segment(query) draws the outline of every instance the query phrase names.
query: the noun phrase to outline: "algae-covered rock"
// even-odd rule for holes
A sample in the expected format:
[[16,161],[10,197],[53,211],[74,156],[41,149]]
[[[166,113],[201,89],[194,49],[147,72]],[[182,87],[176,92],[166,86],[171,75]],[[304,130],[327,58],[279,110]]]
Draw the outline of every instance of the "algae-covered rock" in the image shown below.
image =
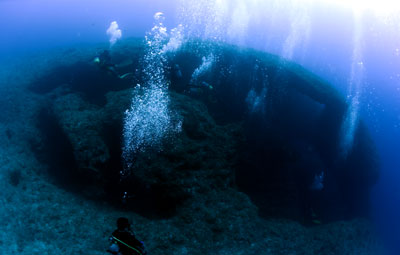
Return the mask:
[[53,111],[62,129],[67,136],[72,145],[74,157],[78,168],[81,171],[89,171],[94,178],[110,158],[109,150],[102,137],[102,128],[104,120],[102,113],[97,107],[87,103],[82,98],[75,94],[68,94],[55,99],[53,106]]

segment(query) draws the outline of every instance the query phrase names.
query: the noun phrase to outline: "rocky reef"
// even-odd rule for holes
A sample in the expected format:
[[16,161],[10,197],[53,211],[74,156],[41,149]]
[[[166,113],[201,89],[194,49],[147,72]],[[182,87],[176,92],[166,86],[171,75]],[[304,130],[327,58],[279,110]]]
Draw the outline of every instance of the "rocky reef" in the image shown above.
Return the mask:
[[[357,220],[348,224],[339,222],[368,215],[369,192],[379,177],[377,158],[366,128],[361,122],[356,131],[354,146],[349,156],[342,158],[339,147],[340,126],[348,106],[343,96],[330,85],[299,66],[269,54],[227,45],[193,41],[184,44],[179,51],[168,53],[165,71],[171,83],[168,93],[171,109],[182,117],[182,131],[177,135],[164,140],[160,149],[137,153],[134,164],[122,179],[120,171],[125,171],[121,155],[124,114],[135,95],[134,87],[143,82],[143,72],[139,63],[145,51],[141,40],[129,40],[116,46],[111,55],[118,73],[133,72],[133,77],[122,79],[95,66],[90,62],[95,53],[49,70],[44,75],[34,79],[28,88],[39,97],[40,106],[36,113],[38,135],[30,140],[38,159],[48,167],[46,174],[64,188],[91,200],[104,201],[130,214],[143,223],[138,223],[139,234],[149,242],[153,254],[164,254],[166,250],[173,254],[202,254],[212,250],[218,250],[217,254],[228,254],[240,250],[242,254],[285,254],[298,251],[292,254],[352,254],[347,247],[337,247],[340,238],[352,238],[356,249],[367,251],[370,247],[360,241],[370,236],[367,225]],[[322,170],[325,174],[323,189],[315,191],[310,188],[315,177]],[[322,232],[322,239],[307,246],[308,241],[316,238]],[[312,229],[301,226],[312,224],[328,223]],[[356,238],[356,228],[365,231]],[[338,239],[331,236],[330,231],[336,231]],[[291,247],[283,247],[285,242],[291,243]],[[339,230],[339,224],[344,224],[344,230]],[[290,233],[294,235],[283,241]]]

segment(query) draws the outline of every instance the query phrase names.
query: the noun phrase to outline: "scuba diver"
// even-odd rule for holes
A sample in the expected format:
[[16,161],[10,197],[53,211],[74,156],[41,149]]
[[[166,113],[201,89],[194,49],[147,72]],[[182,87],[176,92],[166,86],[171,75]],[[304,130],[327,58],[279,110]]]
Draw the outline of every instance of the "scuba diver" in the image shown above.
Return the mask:
[[326,178],[328,170],[320,156],[318,151],[311,145],[302,141],[294,142],[294,150],[296,154],[293,163],[292,168],[294,172],[294,178],[296,181],[299,204],[301,217],[303,218],[303,223],[307,225],[318,225],[322,224],[324,211],[322,206],[324,198],[324,191],[326,184]]
[[191,84],[187,86],[186,93],[191,94],[205,94],[208,92],[213,90],[213,86],[208,83],[204,81],[200,82],[202,83],[191,83]]
[[202,99],[210,103],[216,103],[217,101],[215,97],[215,92],[213,86],[208,83],[204,81],[197,83],[191,83],[185,88],[184,93],[188,95],[193,96],[199,99]]
[[124,79],[132,75],[134,74],[132,73],[128,73],[121,75],[120,76],[116,70],[116,66],[113,62],[112,64],[110,52],[109,50],[104,50],[99,56],[95,57],[94,62],[100,69],[106,72],[111,74],[116,77],[120,79]]
[[318,225],[322,223],[322,222],[319,216],[316,212],[313,207],[314,206],[318,203],[318,200],[320,200],[321,192],[324,188],[325,172],[323,169],[322,171],[316,172],[314,175],[312,182],[308,187],[308,193],[306,197],[307,197],[308,203],[308,219],[309,223],[311,223],[315,225]]
[[117,218],[117,228],[112,234],[110,238],[111,244],[107,251],[112,254],[119,255],[145,255],[147,254],[143,243],[137,239],[131,230],[130,224],[128,219],[124,217]]

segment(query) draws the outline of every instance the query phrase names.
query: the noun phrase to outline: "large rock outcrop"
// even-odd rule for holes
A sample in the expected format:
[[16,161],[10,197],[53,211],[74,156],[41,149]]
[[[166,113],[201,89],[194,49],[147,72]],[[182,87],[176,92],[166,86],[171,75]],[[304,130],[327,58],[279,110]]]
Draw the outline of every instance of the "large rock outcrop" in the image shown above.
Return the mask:
[[[120,176],[123,166],[121,162],[122,126],[125,111],[130,105],[133,91],[128,87],[142,80],[142,71],[139,65],[143,47],[135,40],[130,47],[126,45],[115,49],[114,58],[120,62],[127,62],[122,56],[136,56],[125,68],[136,69],[133,80],[127,83],[106,75],[104,79],[98,79],[96,70],[89,64],[80,64],[64,70],[71,73],[65,77],[79,77],[75,79],[50,79],[50,84],[41,84],[34,92],[45,93],[51,99],[44,116],[53,126],[41,126],[44,134],[50,129],[56,130],[69,149],[65,154],[74,161],[65,171],[74,168],[74,178],[81,176],[86,182],[86,186],[97,187],[96,195],[102,194],[115,200],[124,197],[123,202],[139,210],[146,208],[148,214],[173,215],[176,210],[184,208],[204,195],[238,188],[249,194],[266,217],[279,215],[300,220],[311,211],[327,221],[347,218],[364,213],[368,203],[369,191],[378,177],[378,169],[374,147],[362,122],[356,129],[353,148],[347,158],[341,157],[339,142],[343,117],[348,107],[344,98],[330,85],[299,66],[265,53],[223,45],[199,42],[188,42],[177,52],[168,54],[168,63],[165,67],[171,81],[170,92],[170,108],[179,113],[183,118],[183,131],[173,139],[165,140],[161,149],[136,155],[132,169],[128,169],[129,176],[121,180]],[[310,192],[309,187],[315,176],[323,170],[325,174],[324,189],[320,192]],[[47,139],[47,144],[57,148],[57,140]],[[47,79],[38,79],[39,83],[45,83]],[[59,67],[55,72],[64,72]]]

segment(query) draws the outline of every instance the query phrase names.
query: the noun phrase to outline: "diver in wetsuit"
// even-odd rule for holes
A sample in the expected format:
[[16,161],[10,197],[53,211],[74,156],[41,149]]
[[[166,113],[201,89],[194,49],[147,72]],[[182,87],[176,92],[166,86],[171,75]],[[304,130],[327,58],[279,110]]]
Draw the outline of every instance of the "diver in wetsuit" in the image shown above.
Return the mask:
[[216,104],[217,101],[215,97],[214,89],[213,86],[208,83],[204,81],[200,83],[190,83],[186,88],[184,91],[185,94],[196,97],[196,98],[201,99],[207,102]]
[[121,75],[120,76],[116,70],[117,66],[113,63],[112,64],[110,52],[109,50],[104,50],[99,56],[95,57],[94,62],[100,69],[106,72],[111,74],[116,77],[120,79],[124,79],[129,77],[133,75],[133,73],[128,73]]
[[94,59],[94,63],[98,65],[100,69],[101,69],[114,75],[118,77],[120,77],[119,76],[115,69],[115,64],[112,63],[110,54],[109,50],[104,50],[101,54]]
[[131,230],[129,220],[124,217],[120,217],[117,221],[117,228],[112,234],[110,238],[112,243],[107,252],[117,255],[143,255],[147,254],[144,246],[142,242],[137,239]]

